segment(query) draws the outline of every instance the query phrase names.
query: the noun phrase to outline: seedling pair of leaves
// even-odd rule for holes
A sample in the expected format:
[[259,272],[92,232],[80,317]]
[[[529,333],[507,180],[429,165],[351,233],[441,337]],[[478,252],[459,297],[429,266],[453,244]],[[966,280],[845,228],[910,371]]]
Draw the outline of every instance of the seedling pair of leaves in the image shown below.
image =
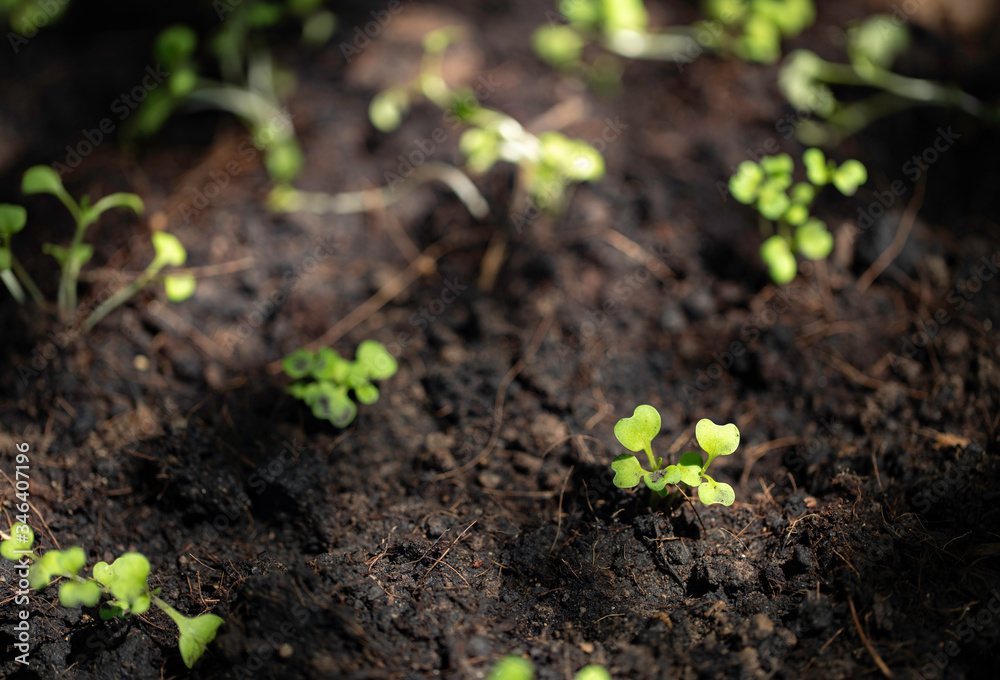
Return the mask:
[[814,23],[816,13],[812,0],[717,0],[702,0],[703,11],[710,21],[695,24],[701,39],[711,47],[723,53],[729,52],[746,61],[765,63],[774,63],[781,57],[781,39],[795,37]]
[[102,561],[94,565],[92,580],[78,574],[87,562],[83,548],[75,547],[64,550],[49,550],[39,558],[31,551],[35,536],[28,525],[18,522],[11,527],[11,538],[0,543],[0,553],[6,559],[17,561],[26,557],[33,561],[28,573],[29,586],[36,590],[43,590],[56,578],[66,578],[59,586],[59,601],[64,607],[95,606],[102,604],[98,614],[104,620],[143,614],[154,604],[174,621],[180,633],[178,644],[184,662],[189,669],[200,658],[214,638],[223,618],[213,614],[205,614],[195,617],[186,617],[158,597],[158,590],[151,591],[146,582],[150,572],[150,563],[143,554],[132,552],[123,554],[110,564]]
[[29,36],[34,36],[39,29],[52,25],[58,21],[64,14],[69,5],[69,0],[60,0],[56,2],[49,0],[0,0],[0,19],[6,16],[7,22],[14,33],[7,34],[6,38],[14,49],[15,54],[19,51],[20,45],[26,43]]
[[[499,660],[485,680],[535,680],[534,668],[530,661],[520,656],[509,655]],[[611,680],[611,676],[604,667],[595,664],[584,667],[575,674],[573,680]]]
[[808,181],[793,184],[794,162],[788,154],[763,157],[759,163],[743,161],[729,181],[729,192],[741,203],[755,206],[762,218],[769,221],[762,226],[771,234],[762,244],[760,252],[762,260],[767,264],[772,280],[781,285],[793,280],[798,269],[794,251],[810,260],[823,260],[832,251],[833,239],[824,221],[810,215],[810,207],[820,187],[832,183],[843,195],[852,196],[867,179],[867,170],[858,160],[848,160],[839,166],[815,147],[804,151],[803,160]]
[[651,445],[652,441],[659,433],[661,426],[661,418],[654,406],[640,405],[634,411],[633,416],[619,420],[614,429],[616,438],[626,448],[634,452],[645,451],[650,469],[643,468],[636,456],[632,454],[623,454],[616,457],[611,466],[615,473],[613,483],[620,488],[632,488],[643,482],[652,491],[662,497],[668,495],[667,485],[677,485],[681,483],[697,488],[698,497],[701,502],[707,505],[713,504],[732,505],[736,497],[730,484],[716,482],[706,472],[716,457],[732,454],[739,445],[740,433],[735,424],[718,425],[707,419],[702,419],[697,423],[695,433],[698,443],[708,455],[707,460],[698,452],[687,452],[681,456],[677,464],[665,465],[663,459],[654,456]]
[[[94,247],[83,240],[88,227],[99,219],[104,212],[113,208],[127,208],[140,215],[144,208],[142,200],[136,194],[119,192],[108,195],[91,204],[86,195],[78,203],[67,192],[58,174],[50,166],[40,165],[28,169],[23,176],[22,191],[26,194],[49,194],[55,196],[67,209],[74,218],[76,225],[70,244],[65,246],[48,243],[43,246],[44,252],[52,256],[61,266],[61,274],[57,296],[57,305],[61,319],[68,320],[76,313],[78,280],[82,267],[93,257]],[[184,265],[186,252],[175,236],[158,231],[151,236],[156,255],[142,274],[127,287],[119,291],[94,310],[84,323],[84,330],[89,330],[111,311],[158,277],[163,267]],[[167,298],[176,303],[193,295],[196,285],[194,277],[189,273],[166,275],[163,279]],[[8,254],[10,236],[24,227],[26,215],[20,206],[0,206],[0,228]],[[24,271],[25,284],[37,292],[37,288]],[[9,263],[21,274],[22,270],[11,255]],[[0,270],[4,263],[0,254]]]
[[[876,14],[847,29],[845,42],[848,64],[826,61],[810,50],[796,50],[789,54],[779,74],[779,86],[789,103],[798,110],[812,112],[816,116],[797,125],[798,140],[811,145],[834,146],[878,119],[914,106],[938,106],[959,109],[994,124],[1000,122],[1000,108],[996,104],[989,106],[954,85],[900,75],[892,71],[893,63],[909,46],[910,36],[907,27],[894,16]],[[841,100],[834,95],[834,87],[841,86],[877,91],[854,101]]]
[[381,393],[370,381],[387,379],[396,373],[398,366],[396,359],[379,342],[366,340],[359,345],[354,362],[343,358],[333,348],[324,348],[316,352],[302,348],[285,357],[282,362],[285,373],[296,382],[286,387],[289,393],[307,404],[316,418],[328,421],[336,427],[343,428],[352,423],[357,414],[357,406],[348,394],[351,389],[358,402],[367,405],[377,402]]
[[555,131],[532,134],[513,118],[499,111],[482,107],[472,92],[467,90],[454,91],[446,84],[442,75],[443,56],[448,47],[464,38],[464,32],[456,27],[446,27],[429,33],[424,39],[424,55],[419,76],[413,83],[391,88],[376,95],[369,108],[369,118],[377,129],[387,133],[397,129],[417,97],[426,98],[470,127],[460,138],[459,147],[465,158],[467,168],[474,174],[484,174],[500,161],[516,164],[519,169],[518,183],[535,205],[555,215],[564,210],[568,188],[573,184],[600,180],[604,173],[604,160],[598,151],[582,140],[571,139]]
[[166,86],[151,91],[127,130],[127,136],[148,136],[154,134],[179,107],[187,105],[197,108],[213,108],[230,113],[240,118],[251,132],[253,144],[264,153],[264,166],[275,183],[288,184],[300,174],[303,164],[303,155],[296,138],[290,115],[281,104],[295,89],[296,75],[275,65],[264,45],[262,31],[291,18],[303,21],[303,42],[309,45],[323,44],[330,38],[336,26],[334,14],[322,8],[322,0],[290,0],[286,3],[248,2],[229,6],[223,3],[215,3],[226,11],[220,28],[209,41],[209,48],[218,61],[223,82],[208,79],[200,75],[196,55],[199,36],[189,27],[181,24],[168,27],[157,38],[154,48],[156,59],[169,73]]

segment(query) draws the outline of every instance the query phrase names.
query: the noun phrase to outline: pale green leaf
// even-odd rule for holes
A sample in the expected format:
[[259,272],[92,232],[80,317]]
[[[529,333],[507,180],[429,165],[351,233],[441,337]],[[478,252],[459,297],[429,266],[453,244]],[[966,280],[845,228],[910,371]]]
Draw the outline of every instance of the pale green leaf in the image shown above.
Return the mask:
[[631,451],[635,452],[642,451],[651,444],[652,439],[656,437],[661,427],[661,419],[659,413],[654,407],[647,405],[641,405],[635,408],[633,416],[619,420],[614,427],[615,436],[621,444]]

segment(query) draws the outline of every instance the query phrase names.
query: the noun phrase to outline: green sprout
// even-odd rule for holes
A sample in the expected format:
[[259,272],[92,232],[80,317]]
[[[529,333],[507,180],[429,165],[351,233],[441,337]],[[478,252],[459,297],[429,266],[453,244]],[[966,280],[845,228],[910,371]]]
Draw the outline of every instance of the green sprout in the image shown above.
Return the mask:
[[378,401],[380,394],[378,388],[370,381],[387,379],[395,374],[398,368],[397,361],[382,344],[371,340],[365,340],[358,346],[355,361],[349,361],[331,348],[323,348],[316,352],[303,348],[288,355],[281,362],[286,375],[296,381],[286,388],[291,395],[307,404],[316,418],[327,421],[339,428],[347,427],[357,416],[357,406],[348,394],[353,390],[355,399],[361,404],[370,405]]
[[615,437],[626,448],[635,453],[642,451],[646,453],[649,469],[643,468],[636,456],[630,453],[617,456],[610,466],[615,472],[613,483],[620,488],[633,488],[643,481],[651,493],[651,501],[655,504],[659,497],[669,496],[668,502],[671,506],[678,497],[679,489],[673,492],[667,491],[666,486],[684,484],[697,488],[699,500],[706,505],[715,504],[732,505],[735,499],[734,491],[728,484],[717,482],[706,473],[715,457],[733,454],[739,444],[740,434],[735,424],[718,425],[707,419],[702,419],[696,424],[695,436],[702,449],[709,454],[705,460],[699,452],[688,452],[681,455],[677,464],[663,466],[664,460],[654,456],[651,445],[661,426],[660,414],[651,405],[639,405],[632,416],[619,420],[614,429]]
[[151,569],[148,559],[140,553],[131,552],[121,555],[110,565],[102,561],[94,565],[92,580],[78,574],[86,563],[86,555],[81,547],[46,551],[40,558],[30,551],[35,536],[28,525],[19,522],[11,526],[11,538],[0,543],[0,553],[8,560],[16,561],[27,558],[33,561],[27,574],[31,589],[42,590],[52,583],[53,579],[65,578],[59,587],[59,602],[65,607],[96,606],[104,600],[98,615],[104,620],[143,614],[154,604],[174,621],[180,633],[178,643],[184,664],[189,668],[203,655],[224,620],[219,616],[208,613],[193,617],[185,617],[159,597],[159,589],[151,590],[146,582]]
[[[516,655],[509,655],[502,658],[492,669],[486,680],[534,680],[535,676],[533,665],[528,660]],[[611,676],[604,667],[593,664],[580,669],[574,676],[574,680],[611,680]]]
[[518,166],[518,188],[511,200],[526,195],[534,205],[553,214],[560,214],[565,208],[569,186],[580,183],[598,181],[605,172],[604,159],[597,150],[582,140],[571,139],[557,132],[530,133],[516,120],[504,113],[481,106],[472,92],[465,89],[453,90],[446,83],[442,74],[444,54],[449,47],[464,38],[464,32],[456,27],[447,27],[430,32],[424,39],[424,53],[419,74],[413,82],[389,88],[374,97],[369,108],[369,117],[373,125],[383,133],[396,130],[416,100],[423,99],[431,102],[468,127],[459,140],[459,147],[465,158],[467,168],[472,174],[479,175],[488,171],[498,162],[508,162]]
[[[788,54],[779,74],[779,86],[789,103],[799,110],[813,113],[817,119],[803,120],[797,129],[799,141],[812,145],[833,146],[879,119],[914,106],[935,106],[958,109],[995,124],[1000,122],[1000,107],[986,105],[980,100],[955,86],[924,79],[902,76],[892,71],[893,61],[908,48],[910,40],[908,29],[891,16],[876,14],[846,30],[846,49],[848,60],[846,64],[826,61],[812,51],[800,49]],[[855,101],[842,101],[835,96],[833,87],[863,88],[875,92]]]
[[[701,29],[699,35],[707,40],[707,46],[723,53],[731,53],[746,61],[765,63],[775,63],[781,55],[781,39],[795,37],[814,23],[816,14],[812,0],[728,0],[702,0],[703,11],[709,20],[695,25]],[[722,30],[714,29],[713,24],[723,26]]]
[[826,258],[833,249],[833,238],[824,222],[810,214],[810,208],[820,187],[831,184],[846,196],[853,196],[861,185],[867,181],[867,172],[863,164],[853,159],[838,165],[817,148],[808,148],[802,156],[808,181],[793,183],[794,164],[790,155],[784,154],[764,157],[759,162],[745,161],[740,164],[728,184],[729,191],[737,201],[747,205],[754,205],[762,219],[761,228],[766,238],[760,249],[761,259],[767,264],[772,280],[780,285],[790,282],[796,276],[797,266],[794,252],[814,261]]
[[43,295],[28,273],[13,254],[11,247],[12,236],[22,230],[26,223],[26,210],[21,206],[9,204],[0,204],[0,278],[16,301],[20,304],[25,304],[25,295],[22,283],[38,306],[45,307],[46,303]]

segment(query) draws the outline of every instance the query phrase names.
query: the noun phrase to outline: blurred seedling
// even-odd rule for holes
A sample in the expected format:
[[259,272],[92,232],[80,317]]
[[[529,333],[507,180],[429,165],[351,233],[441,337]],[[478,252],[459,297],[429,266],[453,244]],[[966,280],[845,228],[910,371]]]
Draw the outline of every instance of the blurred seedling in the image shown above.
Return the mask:
[[26,223],[26,210],[21,206],[9,204],[0,204],[0,278],[16,301],[20,304],[24,304],[26,300],[24,288],[26,288],[36,304],[44,308],[47,304],[42,293],[13,253],[11,246],[12,236],[23,229]]
[[619,420],[614,429],[615,436],[624,447],[633,452],[645,452],[649,469],[643,468],[637,457],[630,452],[617,456],[610,466],[615,472],[613,483],[618,488],[634,488],[642,481],[650,491],[651,505],[656,506],[661,497],[667,497],[667,509],[672,508],[679,498],[680,490],[670,491],[665,486],[683,484],[697,488],[698,499],[706,505],[715,504],[732,505],[736,497],[730,485],[716,481],[706,473],[715,458],[732,454],[739,445],[740,434],[736,424],[717,425],[708,419],[702,419],[696,424],[695,435],[700,446],[708,455],[707,459],[697,452],[683,453],[676,464],[664,465],[664,461],[653,454],[651,443],[661,429],[661,419],[657,410],[650,405],[639,405],[632,416]]
[[182,107],[189,110],[214,109],[230,113],[239,118],[251,132],[253,145],[263,153],[265,166],[270,177],[277,183],[289,183],[302,171],[303,157],[290,115],[281,102],[289,97],[297,85],[294,73],[274,64],[262,31],[289,20],[300,21],[302,25],[302,42],[309,47],[324,44],[332,36],[336,23],[334,15],[322,7],[322,0],[289,0],[285,2],[248,2],[234,4],[216,3],[222,24],[208,42],[208,49],[216,59],[222,80],[214,80],[201,75],[196,56],[198,36],[189,26],[175,24],[160,33],[153,48],[158,61],[169,73],[166,84],[149,92],[141,108],[129,123],[126,135],[133,138],[155,134],[173,113]]
[[724,0],[703,0],[702,9],[708,20],[695,24],[699,43],[724,55],[731,54],[746,61],[771,64],[781,58],[781,40],[796,37],[815,22],[816,11],[812,0]]
[[790,155],[784,153],[763,158],[757,163],[748,160],[741,163],[729,181],[728,188],[735,199],[743,204],[755,206],[760,216],[761,230],[765,240],[760,249],[761,257],[768,267],[772,280],[780,285],[790,282],[795,277],[797,270],[795,252],[810,260],[824,260],[833,249],[833,239],[824,221],[810,215],[811,205],[821,187],[831,184],[846,196],[853,196],[861,185],[867,181],[867,171],[863,164],[853,159],[838,165],[817,148],[808,148],[803,155],[807,181],[793,183],[794,164]]
[[[909,30],[891,15],[874,15],[846,30],[847,64],[826,61],[810,50],[796,50],[789,54],[782,66],[779,76],[779,86],[789,103],[798,110],[812,114],[797,125],[798,139],[808,145],[833,146],[879,119],[915,106],[934,106],[958,109],[994,124],[1000,123],[1000,105],[989,106],[955,85],[900,75],[892,70],[894,61],[910,46]],[[856,91],[876,91],[856,100],[838,99],[834,92],[834,87],[846,87]]]
[[[353,399],[362,404],[369,405],[378,401],[380,394],[378,388],[370,381],[387,379],[395,374],[398,368],[397,361],[382,344],[371,340],[366,340],[359,344],[354,362],[341,357],[333,348],[323,348],[316,352],[303,348],[291,353],[282,360],[282,366],[287,376],[296,381],[286,388],[289,393],[307,404],[316,418],[327,421],[339,428],[347,427],[357,416],[357,407]],[[354,399],[350,398],[349,391],[353,391]]]
[[28,525],[18,522],[11,527],[10,538],[0,543],[0,551],[4,558],[17,562],[30,561],[28,580],[31,589],[42,590],[58,578],[66,579],[59,584],[59,601],[66,608],[100,606],[99,617],[104,620],[144,614],[154,604],[173,620],[179,631],[178,645],[185,665],[189,668],[203,655],[223,621],[221,617],[208,613],[193,617],[185,617],[159,597],[159,589],[151,590],[146,582],[151,569],[148,559],[140,553],[131,552],[123,554],[110,564],[102,561],[94,565],[91,579],[78,574],[87,562],[83,548],[75,547],[64,550],[48,550],[40,557],[31,551],[35,535]]
[[[499,660],[485,680],[535,680],[534,666],[525,658],[514,655],[508,655]],[[574,676],[574,680],[611,680],[611,676],[606,669],[598,665],[588,665],[577,672]]]
[[[57,306],[61,320],[68,321],[76,314],[78,281],[82,267],[93,257],[94,247],[83,240],[88,227],[99,219],[103,213],[112,208],[128,208],[138,215],[144,211],[143,201],[133,193],[114,193],[104,197],[92,204],[86,195],[77,203],[65,189],[58,174],[48,166],[40,165],[28,169],[23,176],[22,191],[26,194],[51,194],[60,200],[74,218],[76,225],[72,239],[68,246],[45,243],[42,250],[53,257],[62,268],[57,294]],[[185,262],[186,254],[177,238],[164,232],[155,232],[151,237],[156,254],[152,263],[132,283],[115,293],[101,304],[85,319],[82,328],[86,332],[113,310],[157,278],[166,265],[180,266]],[[5,253],[10,254],[11,269],[24,283],[38,303],[44,307],[44,299],[31,279],[9,251],[10,235],[23,228],[25,215],[15,205],[0,209],[0,230],[3,234],[6,248],[0,250],[0,265],[5,264]],[[166,294],[171,301],[178,302],[191,297],[195,288],[195,278],[187,272],[163,277]],[[2,277],[10,288],[8,277]]]
[[[472,91],[466,88],[452,89],[443,78],[443,59],[449,47],[466,37],[458,27],[448,27],[429,32],[423,40],[424,51],[419,76],[412,82],[390,88],[374,96],[369,108],[369,119],[378,130],[388,133],[397,129],[415,101],[425,99],[439,107],[455,120],[469,127],[459,139],[459,148],[465,158],[467,168],[474,176],[486,173],[500,160],[518,166],[517,190],[512,198],[512,211],[516,212],[517,204],[525,195],[533,205],[552,214],[560,214],[565,207],[569,187],[574,184],[599,180],[604,174],[604,160],[598,151],[582,140],[572,139],[554,130],[533,135],[513,118],[499,111],[482,106]],[[402,181],[398,176],[389,185]]]
[[39,29],[53,25],[62,18],[70,4],[70,0],[0,0],[0,20],[6,19],[6,22],[12,30],[6,37],[15,54],[19,52],[20,47],[36,34]]

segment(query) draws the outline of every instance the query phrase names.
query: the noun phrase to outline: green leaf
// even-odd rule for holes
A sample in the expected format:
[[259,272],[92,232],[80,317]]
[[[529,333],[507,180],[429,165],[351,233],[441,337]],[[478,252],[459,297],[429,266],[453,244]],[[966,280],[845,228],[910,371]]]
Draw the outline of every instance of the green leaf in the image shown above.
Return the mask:
[[644,33],[648,25],[648,14],[641,0],[601,0],[601,12],[604,31],[609,34],[621,31],[633,31],[639,33]]
[[776,155],[763,157],[760,161],[760,166],[768,176],[775,177],[789,175],[793,172],[794,164],[790,155],[786,153],[782,153]]
[[315,354],[311,351],[305,348],[301,348],[282,358],[282,367],[286,374],[292,379],[297,380],[305,377],[311,373],[314,367],[315,361]]
[[737,201],[747,205],[751,204],[756,200],[758,191],[764,179],[764,170],[756,163],[748,160],[740,163],[735,174],[729,180],[729,191]]
[[804,206],[810,206],[814,199],[816,194],[816,189],[812,184],[805,182],[797,182],[791,189],[790,196],[793,203]]
[[377,93],[370,103],[368,112],[370,120],[376,129],[386,133],[394,131],[399,127],[410,108],[410,96],[405,88],[391,88]]
[[378,388],[370,383],[366,382],[353,388],[357,399],[361,404],[370,405],[375,403],[379,400],[380,394]]
[[459,141],[459,147],[465,158],[470,171],[476,174],[481,174],[489,170],[499,159],[500,147],[500,137],[494,129],[471,128],[463,133]]
[[[11,252],[7,247],[0,245],[0,272],[5,272],[12,268],[12,256]],[[3,282],[7,283],[7,279],[5,277]],[[18,302],[23,302],[19,298]],[[15,292],[15,297],[18,297]]]
[[187,66],[174,70],[168,80],[169,94],[178,99],[184,97],[192,91],[197,84],[198,75],[194,68]]
[[7,559],[16,562],[26,556],[21,552],[28,551],[30,557],[30,551],[34,542],[34,533],[30,526],[22,522],[16,522],[11,526],[9,539],[0,542],[0,555]]
[[22,230],[26,223],[26,209],[22,206],[10,204],[0,204],[0,236],[9,237]]
[[635,456],[631,454],[621,454],[612,461],[611,468],[616,472],[612,483],[619,488],[630,488],[635,487],[646,473]]
[[797,263],[785,238],[778,234],[767,239],[762,245],[760,251],[761,258],[768,266],[770,275],[776,284],[783,285],[794,279],[797,271]]
[[510,655],[501,659],[487,676],[486,680],[534,680],[535,676],[532,664],[524,658],[512,655]]
[[561,25],[547,25],[536,29],[532,36],[532,43],[535,53],[544,61],[555,67],[562,67],[579,62],[585,41],[576,30],[569,26]]
[[[658,492],[662,492],[667,484],[676,484],[680,478],[680,470],[675,466],[671,465],[656,471],[645,473],[644,481],[647,487]],[[627,456],[632,454],[623,454]]]
[[439,54],[443,52],[450,46],[462,40],[465,33],[461,27],[455,26],[447,26],[432,31],[426,34],[423,39],[423,46],[426,53],[433,54]]
[[619,420],[614,427],[615,436],[621,444],[631,451],[636,452],[646,449],[659,432],[661,427],[661,417],[654,407],[647,405],[641,405],[636,407],[632,416]]
[[82,221],[86,224],[90,224],[97,220],[102,213],[113,208],[126,208],[130,209],[138,215],[144,211],[144,204],[140,197],[131,193],[119,192],[108,195],[102,198],[89,208],[83,211],[84,216]]
[[559,4],[559,11],[567,20],[571,24],[586,28],[598,28],[602,18],[602,13],[601,0],[561,0]]
[[736,41],[734,45],[734,51],[741,58],[746,60],[769,64],[777,61],[781,54],[781,35],[777,26],[766,18],[758,14],[752,14],[743,26],[743,33]]
[[803,111],[816,111],[823,117],[828,117],[833,114],[838,104],[829,87],[822,78],[827,68],[826,62],[810,50],[800,49],[792,52],[786,59],[779,73],[778,83],[783,94],[792,106]]
[[195,292],[197,283],[195,277],[189,273],[169,275],[164,278],[164,286],[167,297],[171,302],[181,302],[191,297]]
[[194,618],[180,616],[180,619],[172,617],[178,626],[180,633],[178,644],[184,663],[190,669],[193,665],[205,652],[209,643],[216,637],[217,629],[225,622],[222,618],[213,614],[204,614]]
[[312,377],[318,380],[328,380],[340,385],[345,383],[351,368],[352,364],[332,348],[326,347],[321,349],[316,353],[312,369]]
[[73,547],[64,551],[54,550],[49,551],[33,564],[29,571],[29,584],[34,589],[41,589],[47,586],[55,576],[74,576],[84,566],[86,559],[84,551],[79,547]]
[[327,420],[336,427],[343,428],[349,425],[355,418],[357,414],[357,406],[347,395],[347,387],[335,385],[329,382],[320,382],[316,384],[319,388],[311,404],[313,415],[320,419]]
[[843,194],[847,196],[853,196],[859,187],[867,181],[867,172],[865,166],[858,161],[851,159],[839,166],[833,174],[832,181],[836,188]]
[[752,7],[754,12],[764,17],[775,25],[783,36],[790,37],[796,36],[815,22],[815,9],[812,0],[753,0]]
[[740,439],[740,434],[736,425],[731,423],[724,425],[718,425],[706,418],[702,418],[696,425],[695,436],[700,446],[712,457],[723,455],[729,455],[737,449]]
[[90,606],[96,605],[100,600],[102,592],[99,586],[92,581],[79,582],[73,581],[68,581],[61,585],[59,591],[59,596],[61,604],[65,607],[75,607],[83,605]]
[[150,571],[149,560],[139,553],[129,552],[120,556],[110,565],[103,561],[96,564],[93,569],[94,578],[108,588],[119,604],[134,614],[141,614],[148,610],[151,601],[146,580]]
[[758,211],[766,218],[772,220],[776,220],[780,218],[790,206],[791,202],[781,185],[781,181],[769,180],[762,187],[759,194],[757,204]]
[[795,231],[795,246],[797,251],[805,257],[812,260],[820,260],[825,258],[833,251],[834,239],[822,221],[813,217]]
[[272,180],[281,183],[290,183],[301,173],[304,163],[304,156],[298,144],[292,139],[276,141],[266,147],[264,154],[264,160],[267,171]]
[[704,482],[698,486],[698,492],[699,500],[706,505],[719,504],[726,506],[732,505],[735,500],[735,495],[734,491],[730,485],[709,480]]
[[554,175],[564,184],[567,180],[579,182],[600,180],[604,172],[604,160],[598,151],[585,142],[569,138],[557,132],[545,132],[538,136],[541,147],[541,156],[542,164],[554,170]]
[[810,182],[817,186],[822,186],[828,183],[831,179],[825,155],[822,150],[815,148],[809,148],[803,154],[803,162],[806,168],[807,176]]
[[167,28],[160,33],[156,40],[154,51],[155,56],[167,69],[172,71],[188,60],[193,53],[197,45],[197,36],[194,30],[184,25],[175,25]]
[[789,224],[795,226],[805,223],[809,216],[809,209],[804,205],[797,203],[793,203],[787,210],[783,216],[785,221]]
[[612,680],[609,672],[603,667],[599,665],[592,664],[584,667],[577,672],[574,677],[574,680]]
[[702,11],[708,18],[719,20],[726,24],[736,24],[744,17],[749,5],[745,0],[704,0],[702,3]]
[[686,452],[681,457],[678,463],[678,467],[680,474],[680,480],[690,486],[698,486],[701,480],[701,471],[704,465],[703,457],[698,452]]
[[398,369],[398,364],[396,360],[381,343],[371,340],[365,340],[360,343],[356,352],[356,361],[370,378],[377,380],[383,380],[395,375]]
[[22,180],[22,192],[26,194],[47,193],[61,197],[67,194],[58,174],[50,167],[46,165],[39,165],[29,168],[25,173]]
[[876,14],[868,18],[858,25],[847,31],[848,45],[848,52],[852,62],[867,60],[884,70],[890,68],[895,58],[907,48],[909,43],[909,32],[907,28],[898,24],[894,17],[883,14]]
[[169,265],[180,266],[185,263],[187,254],[179,240],[173,235],[166,232],[156,231],[151,237],[155,253],[155,260],[161,265]]
[[106,621],[118,617],[124,617],[127,615],[126,611],[115,603],[107,602],[102,605],[98,612],[100,619]]

